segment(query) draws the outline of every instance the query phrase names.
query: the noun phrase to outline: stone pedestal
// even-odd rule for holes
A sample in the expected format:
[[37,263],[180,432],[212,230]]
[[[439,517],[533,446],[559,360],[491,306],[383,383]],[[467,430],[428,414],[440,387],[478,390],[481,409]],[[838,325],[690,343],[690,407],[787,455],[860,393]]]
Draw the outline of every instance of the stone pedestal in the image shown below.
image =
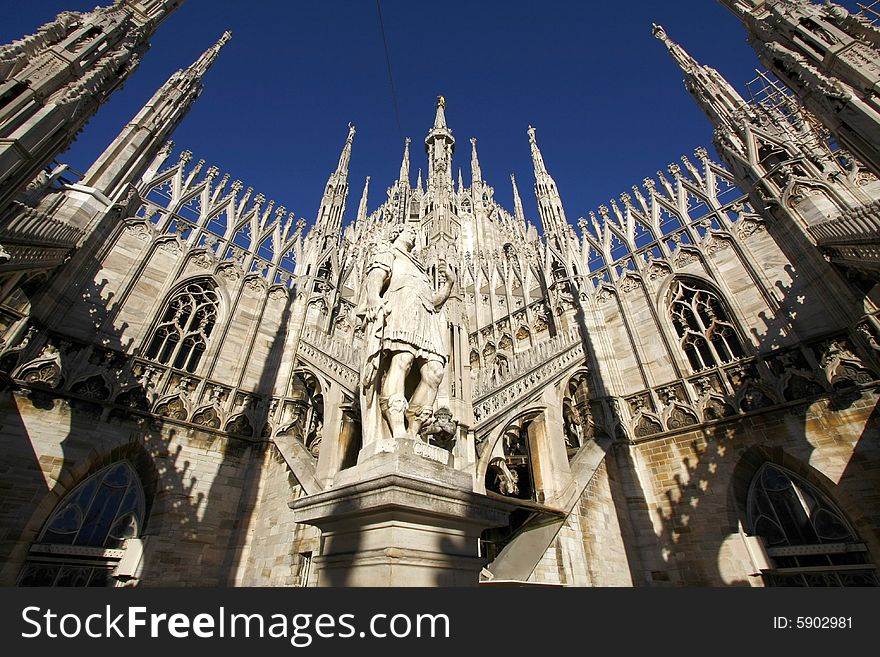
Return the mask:
[[485,528],[504,525],[514,506],[473,492],[472,477],[435,460],[441,458],[428,445],[408,440],[396,440],[393,452],[390,443],[355,466],[339,473],[332,488],[292,503],[296,521],[316,526],[322,531],[322,554],[312,560],[318,571],[318,586],[476,586],[486,560],[478,556],[478,538]]

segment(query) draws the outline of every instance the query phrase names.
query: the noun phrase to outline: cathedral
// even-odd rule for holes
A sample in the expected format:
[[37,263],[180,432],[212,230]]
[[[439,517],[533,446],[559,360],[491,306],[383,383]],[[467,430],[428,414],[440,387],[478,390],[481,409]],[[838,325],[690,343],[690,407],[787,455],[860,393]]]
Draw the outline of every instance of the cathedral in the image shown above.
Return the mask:
[[[399,172],[380,173],[387,194],[358,188],[359,202],[349,204],[349,164],[357,128],[350,124],[314,219],[304,220],[188,151],[173,159],[170,136],[203,91],[202,80],[232,34],[228,34],[162,85],[83,175],[54,160],[148,54],[149,38],[184,0],[118,0],[88,12],[68,12],[0,50],[0,584],[7,586],[876,586],[880,551],[880,40],[874,12],[802,0],[721,0],[743,26],[765,70],[745,98],[717,70],[698,62],[658,24],[652,33],[684,78],[686,89],[713,125],[718,162],[702,146],[578,220],[565,208],[535,127],[527,127],[539,218],[528,220],[513,176],[513,208],[501,207],[481,170],[476,138],[462,144],[444,97],[426,109],[424,143],[404,141]],[[470,184],[453,175],[453,156],[470,158]],[[413,180],[411,158],[426,169]]]

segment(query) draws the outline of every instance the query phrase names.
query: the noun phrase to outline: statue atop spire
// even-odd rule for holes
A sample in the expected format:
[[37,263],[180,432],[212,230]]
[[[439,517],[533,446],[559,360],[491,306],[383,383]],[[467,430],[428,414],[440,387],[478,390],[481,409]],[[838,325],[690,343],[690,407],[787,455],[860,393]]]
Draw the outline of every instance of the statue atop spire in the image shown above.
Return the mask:
[[664,28],[660,25],[652,23],[652,33],[654,37],[662,42],[667,48],[670,54],[679,66],[686,74],[691,73],[700,68],[699,63],[692,57],[680,46],[670,38]]
[[447,129],[445,114],[446,101],[443,95],[437,95],[436,110],[435,120],[433,128],[436,130],[441,129]]
[[536,178],[542,175],[547,175],[548,172],[544,163],[542,155],[536,141],[536,130],[533,126],[529,125],[527,130],[529,137],[530,145]]

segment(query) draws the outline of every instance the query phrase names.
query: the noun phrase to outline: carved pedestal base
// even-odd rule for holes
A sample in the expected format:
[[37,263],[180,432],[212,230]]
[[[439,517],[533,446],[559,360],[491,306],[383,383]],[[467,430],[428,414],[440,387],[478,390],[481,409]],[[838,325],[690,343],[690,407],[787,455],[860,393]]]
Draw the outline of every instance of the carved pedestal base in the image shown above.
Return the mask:
[[340,473],[332,489],[291,503],[296,521],[316,526],[322,531],[322,554],[312,562],[318,568],[318,586],[476,586],[486,561],[478,553],[479,536],[486,528],[504,525],[513,506],[472,492],[472,477],[419,455],[413,451],[413,441],[399,440],[396,451],[378,452],[355,467]]

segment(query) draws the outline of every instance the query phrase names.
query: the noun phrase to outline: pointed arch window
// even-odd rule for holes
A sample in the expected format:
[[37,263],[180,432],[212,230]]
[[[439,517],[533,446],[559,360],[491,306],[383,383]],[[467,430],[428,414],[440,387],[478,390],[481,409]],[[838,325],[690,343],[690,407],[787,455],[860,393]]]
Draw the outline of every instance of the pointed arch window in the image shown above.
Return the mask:
[[145,353],[145,357],[156,362],[189,372],[195,371],[205,351],[212,332],[216,323],[219,310],[219,297],[213,284],[205,279],[189,282],[177,289],[170,297],[166,303],[160,320],[154,331]]
[[66,495],[56,507],[35,543],[31,547],[18,581],[19,586],[114,586],[124,574],[119,572],[119,566],[133,539],[138,539],[142,531],[145,517],[145,501],[143,488],[139,478],[129,461],[120,461],[106,467],[89,477]]
[[828,497],[793,473],[771,463],[764,463],[754,476],[750,485],[747,504],[747,516],[750,532],[762,538],[772,562],[773,569],[764,573],[767,583],[772,586],[875,586],[879,583],[873,566],[869,561],[866,548],[842,513]]
[[701,282],[693,279],[678,278],[673,282],[669,299],[669,313],[684,352],[693,370],[700,371],[734,361],[746,355],[730,314],[720,295]]

